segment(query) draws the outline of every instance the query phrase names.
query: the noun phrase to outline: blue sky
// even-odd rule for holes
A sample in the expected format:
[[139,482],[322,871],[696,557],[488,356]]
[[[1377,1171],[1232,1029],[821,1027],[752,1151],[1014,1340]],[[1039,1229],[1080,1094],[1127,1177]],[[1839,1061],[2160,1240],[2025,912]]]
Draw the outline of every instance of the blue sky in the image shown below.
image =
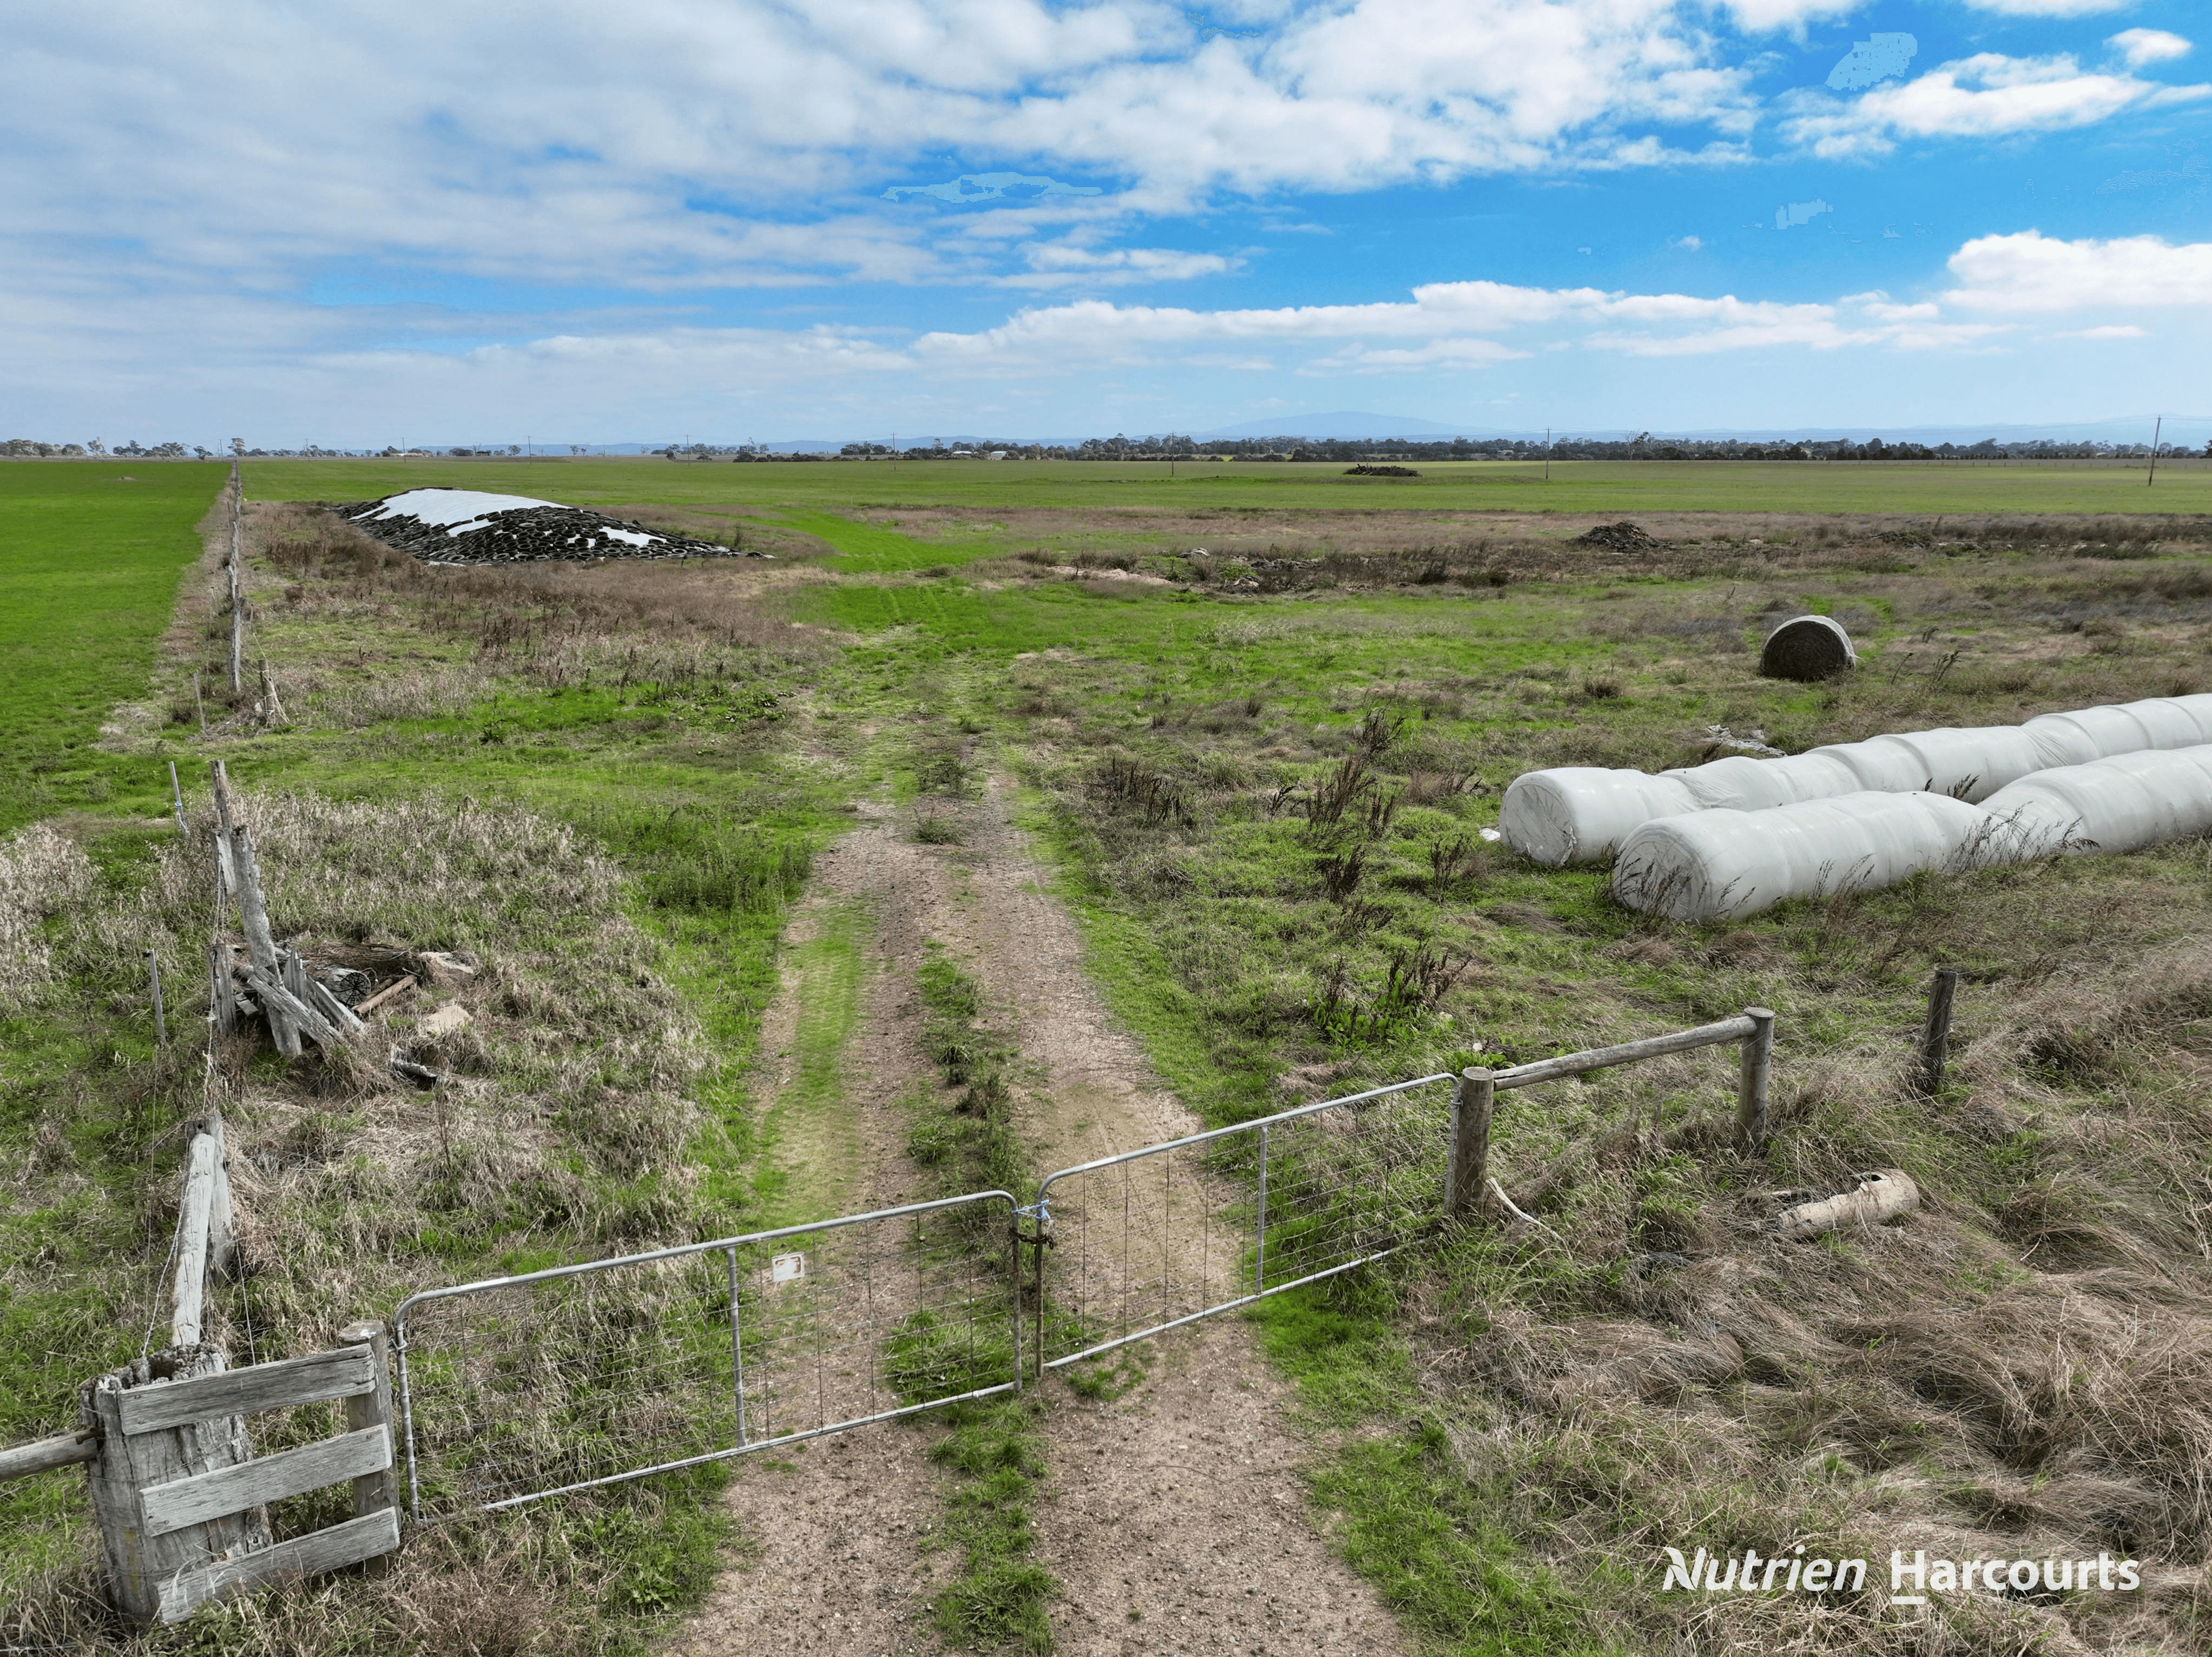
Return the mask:
[[2212,414],[2212,42],[2198,46],[2196,8],[2162,0],[1358,0],[1047,5],[1033,0],[824,0],[805,7],[697,0],[498,6],[114,0],[95,10],[13,9],[0,102],[0,422],[8,436],[301,445],[1152,432],[1360,407],[1473,429],[1904,427]]

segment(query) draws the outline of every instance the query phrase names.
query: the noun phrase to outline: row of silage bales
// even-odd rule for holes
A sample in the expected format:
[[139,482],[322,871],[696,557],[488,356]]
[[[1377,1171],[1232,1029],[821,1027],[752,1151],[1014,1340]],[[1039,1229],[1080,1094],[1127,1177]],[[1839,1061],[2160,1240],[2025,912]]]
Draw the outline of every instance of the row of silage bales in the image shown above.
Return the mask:
[[2193,695],[2037,716],[2021,725],[1936,729],[1828,746],[1781,758],[1729,757],[1653,775],[1632,769],[1554,768],[1525,774],[1508,786],[1498,825],[1505,843],[1534,860],[1553,866],[1604,862],[1616,856],[1636,828],[1653,819],[1707,809],[1759,812],[1861,792],[1931,792],[1978,803],[2032,774],[2133,752],[2173,750],[2212,742],[2212,695]]
[[1736,919],[1793,897],[1823,897],[1844,891],[1879,889],[1927,870],[1956,871],[2065,853],[2127,852],[2212,831],[2212,744],[2132,752],[2038,771],[1999,789],[1978,804],[1934,792],[1865,792],[1753,811],[1720,807],[1648,821],[1625,837],[1613,870],[1613,895],[1629,907],[1686,922]]

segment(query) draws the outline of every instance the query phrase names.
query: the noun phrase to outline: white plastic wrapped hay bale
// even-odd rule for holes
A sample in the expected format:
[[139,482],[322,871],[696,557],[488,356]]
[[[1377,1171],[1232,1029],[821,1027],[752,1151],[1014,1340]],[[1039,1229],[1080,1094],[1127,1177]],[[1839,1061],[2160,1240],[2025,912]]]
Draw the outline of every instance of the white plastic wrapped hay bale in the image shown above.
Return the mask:
[[1699,801],[1673,775],[1655,777],[1637,770],[1596,768],[1557,768],[1523,774],[1510,785],[1502,803],[1498,829],[1508,846],[1536,861],[1553,866],[1604,862],[1614,855],[1622,840],[1638,826],[1654,818],[1697,810]]
[[1643,822],[1701,808],[1758,812],[1863,792],[1911,792],[1926,791],[1980,803],[2025,777],[2057,767],[2076,766],[2118,755],[2179,750],[2212,742],[2212,694],[2164,698],[2040,716],[2021,726],[1950,727],[1882,736],[1776,759],[1735,756],[1651,776],[1638,771],[1568,768],[1525,774],[1509,787],[1499,826],[1508,843],[1538,861],[1557,865],[1605,861]]
[[1682,782],[1700,807],[1759,811],[1801,801],[1858,791],[1862,786],[1850,770],[1833,759],[1816,753],[1767,760],[1737,755],[1661,774]]
[[2123,853],[2212,832],[2212,744],[2182,749],[2124,753],[2085,764],[2040,771],[2000,791],[1984,804],[1995,822],[1993,836],[2003,857],[2026,859],[2069,852]]
[[1612,885],[1615,898],[1628,907],[1679,920],[1699,921],[1753,914],[1784,900],[1886,887],[1920,870],[1944,866],[1988,840],[1990,813],[1944,794],[1867,792],[1758,811],[1706,810],[1656,819],[1636,829],[1621,843]]
[[2038,716],[2024,725],[2045,762],[2037,769],[2085,764],[2101,758],[2147,750],[2172,750],[2212,742],[2212,695],[2197,695],[2181,697],[2152,699]]

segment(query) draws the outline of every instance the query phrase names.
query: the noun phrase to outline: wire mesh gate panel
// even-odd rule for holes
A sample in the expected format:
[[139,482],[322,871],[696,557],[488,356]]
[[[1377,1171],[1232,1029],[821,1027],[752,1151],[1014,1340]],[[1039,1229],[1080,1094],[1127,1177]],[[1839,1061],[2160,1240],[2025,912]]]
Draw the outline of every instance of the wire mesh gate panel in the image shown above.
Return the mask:
[[747,1453],[1018,1386],[1020,1326],[1012,1195],[994,1191],[735,1238],[418,1293],[403,1302],[394,1319],[410,1509],[416,1519],[465,1508],[495,1508]]
[[1043,1294],[1035,1299],[1035,1362],[1050,1369],[1382,1257],[1435,1222],[1441,1207],[1443,1147],[1450,1122],[1452,1077],[1441,1073],[1100,1160],[1047,1176],[1036,1208],[1052,1243],[1042,1253]]

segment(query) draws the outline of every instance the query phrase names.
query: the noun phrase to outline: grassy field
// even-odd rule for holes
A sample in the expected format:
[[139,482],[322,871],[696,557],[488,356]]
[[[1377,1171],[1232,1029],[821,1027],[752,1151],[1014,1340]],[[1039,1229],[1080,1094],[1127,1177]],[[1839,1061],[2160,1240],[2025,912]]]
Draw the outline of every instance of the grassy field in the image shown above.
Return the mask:
[[913,506],[990,513],[1016,509],[1241,514],[1258,513],[1551,513],[1618,516],[1651,513],[1996,514],[2203,513],[2212,509],[2212,464],[2200,459],[2161,464],[2155,489],[2146,489],[2143,469],[2103,463],[2013,464],[1556,463],[1547,484],[1540,464],[1500,462],[1424,464],[1419,479],[1346,477],[1343,464],[1201,462],[1166,464],[1045,462],[690,463],[658,458],[575,458],[506,461],[251,461],[244,467],[250,499],[355,501],[412,487],[456,487],[524,495],[594,507],[648,502],[744,510],[785,507],[847,516]]
[[226,467],[198,464],[52,463],[0,467],[0,659],[7,663],[4,699],[0,699],[0,832],[51,809],[57,786],[66,794],[82,783],[78,762],[112,706],[143,691],[158,637],[168,624],[181,574],[201,549],[192,527],[208,510],[228,473]]
[[[154,1054],[137,985],[148,944],[182,973],[204,921],[170,830],[147,822],[168,758],[222,755],[286,830],[295,904],[318,926],[370,925],[500,962],[503,996],[459,1062],[496,1088],[450,1142],[396,1139],[374,1089],[235,1062],[242,1145],[288,1168],[258,1276],[224,1315],[281,1344],[420,1282],[787,1217],[811,1201],[775,1148],[827,1120],[855,984],[855,917],[835,911],[790,963],[805,997],[786,1118],[765,1118],[747,1074],[784,913],[850,804],[960,744],[1018,777],[1110,1001],[1187,1102],[1218,1124],[1407,1073],[1537,1056],[1768,1005],[1780,1013],[1776,1143],[1759,1159],[1727,1148],[1728,1062],[1697,1055],[1501,1099],[1496,1172],[1538,1228],[1449,1232],[1354,1281],[1267,1302],[1257,1333],[1336,1451],[1312,1471],[1316,1510],[1426,1653],[1529,1656],[1711,1648],[1905,1654],[2202,1650],[2212,1482],[2212,868],[2203,844],[1945,877],[1700,929],[1648,921],[1612,904],[1602,872],[1541,871],[1481,841],[1505,783],[1532,765],[1698,763],[1722,728],[1787,748],[2212,687],[2212,561],[2192,525],[2122,519],[2101,475],[1881,468],[1624,467],[1626,499],[1571,509],[1645,521],[1670,544],[1626,555],[1568,544],[1536,505],[1375,510],[1326,477],[1247,466],[1267,522],[1209,520],[1158,477],[998,464],[981,501],[976,466],[910,464],[865,501],[853,467],[721,468],[601,461],[441,466],[257,463],[248,495],[357,498],[422,478],[714,517],[775,540],[779,562],[425,572],[289,507],[256,518],[257,623],[295,718],[271,731],[234,718],[204,744],[178,714],[193,652],[142,653],[110,695],[137,703],[48,841],[13,842],[0,916],[26,965],[5,985],[0,1149],[22,1173],[0,1217],[0,1439],[59,1425],[75,1381],[122,1356],[143,1327],[173,1204],[174,1123],[199,1108],[199,1074]],[[256,1601],[148,1650],[469,1649],[495,1599],[544,1651],[628,1649],[704,1583],[721,1536],[709,1482],[526,1515],[413,1554],[398,1587],[343,1581]],[[2154,1591],[1946,1601],[1914,1623],[1871,1597],[1661,1596],[1659,1548],[2142,1558]],[[87,1648],[98,1636],[74,1494],[52,1479],[0,1490],[9,1636]],[[983,1412],[945,1438],[975,1581],[1019,1579],[1018,1638],[1036,1649],[1051,1599],[1006,1523],[1045,1469],[1024,1425]],[[1836,1188],[1881,1165],[1911,1172],[1929,1201],[1904,1225],[1799,1246],[1760,1236],[1770,1191]],[[1849,680],[1798,687],[1751,671],[1763,622],[1806,610],[1844,620],[1863,658]],[[915,1130],[955,1186],[1034,1175],[1003,1114],[945,1108]],[[1904,1083],[1910,1036],[1935,965],[1966,967],[1952,1084],[1929,1101]],[[552,984],[599,1008],[599,1037],[536,1031]],[[1984,488],[1978,505],[1820,498],[1838,487]],[[1450,968],[1417,998],[1393,992],[1391,968],[1423,956]],[[916,986],[932,1017],[954,1017],[965,981],[944,972]],[[1355,798],[1332,821],[1308,803],[1354,759]],[[1812,495],[1722,503],[1732,472]],[[597,960],[578,953],[583,911],[617,922]],[[402,1172],[359,1197],[367,1144]]]

